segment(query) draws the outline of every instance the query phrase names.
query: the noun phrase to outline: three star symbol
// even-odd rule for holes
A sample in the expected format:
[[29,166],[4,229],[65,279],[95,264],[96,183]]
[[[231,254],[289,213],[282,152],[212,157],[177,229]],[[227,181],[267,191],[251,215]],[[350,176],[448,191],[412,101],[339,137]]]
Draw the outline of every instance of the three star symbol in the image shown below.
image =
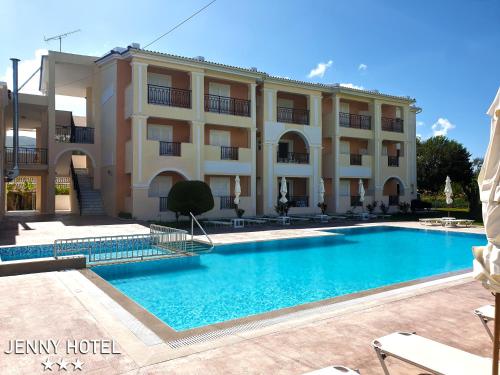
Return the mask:
[[[59,370],[63,370],[68,371],[67,366],[71,363],[67,362],[64,358],[62,358],[57,362],[52,362],[48,357],[42,364],[44,367],[43,371],[52,371],[52,367],[55,363],[59,366]],[[73,372],[74,371],[78,370],[82,371],[82,367],[84,363],[79,360],[79,358],[78,357],[75,361],[71,362],[74,368]]]

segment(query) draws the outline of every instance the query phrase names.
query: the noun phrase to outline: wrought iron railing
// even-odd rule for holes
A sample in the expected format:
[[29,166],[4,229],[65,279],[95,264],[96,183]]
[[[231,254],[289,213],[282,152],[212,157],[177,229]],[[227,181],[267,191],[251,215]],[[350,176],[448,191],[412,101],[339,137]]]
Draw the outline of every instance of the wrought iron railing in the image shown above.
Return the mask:
[[235,197],[236,196],[221,196],[220,199],[220,209],[234,209],[235,207],[234,201]]
[[75,126],[69,125],[71,126],[56,126],[55,140],[60,143],[67,143],[90,144],[94,144],[94,128],[90,127]]
[[153,104],[186,108],[191,108],[191,90],[181,89],[171,87],[148,84],[148,103]]
[[397,156],[387,156],[388,164],[388,166],[393,167],[399,167],[399,157]]
[[389,195],[389,206],[395,206],[399,205],[399,196],[397,195]]
[[159,211],[162,212],[168,211],[167,204],[168,197],[159,197]]
[[210,112],[250,117],[250,107],[251,101],[249,100],[228,97],[209,94],[205,94],[205,111]]
[[308,164],[309,162],[309,153],[301,153],[293,152],[283,153],[278,151],[277,156],[277,162],[280,163],[287,163],[304,164]]
[[181,156],[181,143],[179,142],[168,142],[160,141],[159,144],[160,145],[159,150],[159,155],[162,156]]
[[280,122],[292,123],[304,125],[309,125],[309,110],[305,109],[300,109],[284,107],[277,107],[277,121]]
[[362,165],[362,155],[360,154],[350,154],[350,165]]
[[360,200],[360,196],[358,195],[354,196],[351,196],[350,199],[350,203],[351,207],[355,207],[362,206],[362,202]]
[[382,117],[381,120],[382,130],[386,131],[397,132],[403,133],[404,129],[403,124],[403,120],[398,118],[394,118]]
[[310,197],[306,196],[293,195],[286,198],[288,199],[291,207],[308,207],[309,205],[309,198]]
[[233,147],[221,146],[221,160],[238,160],[239,158],[238,147]]
[[362,129],[371,130],[371,116],[354,114],[349,113],[339,112],[339,125],[343,127],[355,128]]
[[81,216],[82,210],[82,204],[81,193],[77,175],[72,161],[70,163],[70,168],[71,176],[73,183],[73,188],[76,193],[77,197],[78,207],[79,205],[79,212]]
[[[18,147],[18,164],[26,165],[27,164],[47,164],[47,149],[43,148]],[[5,147],[5,159],[6,163],[11,164],[14,162],[14,147]]]

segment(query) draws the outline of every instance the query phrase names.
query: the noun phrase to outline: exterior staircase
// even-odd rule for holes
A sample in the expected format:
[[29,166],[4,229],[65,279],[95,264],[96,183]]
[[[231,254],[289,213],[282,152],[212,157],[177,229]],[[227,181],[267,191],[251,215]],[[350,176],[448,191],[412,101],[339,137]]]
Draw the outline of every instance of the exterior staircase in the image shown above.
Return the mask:
[[81,201],[81,215],[105,215],[105,213],[102,201],[101,194],[99,190],[93,190],[92,183],[92,177],[89,176],[87,169],[75,169],[76,175],[78,180],[78,184],[80,189]]

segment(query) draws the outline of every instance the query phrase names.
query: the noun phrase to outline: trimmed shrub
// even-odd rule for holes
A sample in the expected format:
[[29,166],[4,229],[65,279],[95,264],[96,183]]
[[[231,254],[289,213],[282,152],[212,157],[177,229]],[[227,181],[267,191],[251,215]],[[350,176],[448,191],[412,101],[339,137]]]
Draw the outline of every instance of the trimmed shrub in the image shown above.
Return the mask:
[[211,210],[214,206],[214,199],[210,188],[204,181],[178,181],[171,189],[167,199],[167,208],[171,211],[175,212],[177,217],[180,215],[189,216],[190,211],[196,216]]
[[428,209],[432,208],[432,203],[424,201],[417,199],[415,199],[411,201],[411,211],[414,212],[419,210]]

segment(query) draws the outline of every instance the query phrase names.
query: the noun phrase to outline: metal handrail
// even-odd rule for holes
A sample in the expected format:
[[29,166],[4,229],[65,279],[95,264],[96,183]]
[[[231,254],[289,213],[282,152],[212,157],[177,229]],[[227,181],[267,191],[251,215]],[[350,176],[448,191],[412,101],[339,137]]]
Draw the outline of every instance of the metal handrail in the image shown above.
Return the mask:
[[[190,215],[192,219],[198,226],[202,232],[208,240],[212,248],[214,247],[214,245],[212,241],[204,229],[193,214],[190,211]],[[193,222],[192,223],[192,229],[191,233],[192,239],[193,241]]]
[[[18,164],[47,164],[47,148],[25,147],[18,147]],[[5,147],[5,159],[6,163],[13,164],[14,162],[14,156],[15,152],[13,147]]]
[[73,187],[77,194],[77,199],[79,207],[79,212],[81,216],[82,210],[81,197],[81,193],[78,180],[78,177],[75,171],[75,170],[72,160],[70,163],[70,167],[71,177],[73,181]]
[[239,116],[243,116],[250,117],[250,107],[251,101],[249,100],[222,96],[210,94],[205,94],[205,111]]

